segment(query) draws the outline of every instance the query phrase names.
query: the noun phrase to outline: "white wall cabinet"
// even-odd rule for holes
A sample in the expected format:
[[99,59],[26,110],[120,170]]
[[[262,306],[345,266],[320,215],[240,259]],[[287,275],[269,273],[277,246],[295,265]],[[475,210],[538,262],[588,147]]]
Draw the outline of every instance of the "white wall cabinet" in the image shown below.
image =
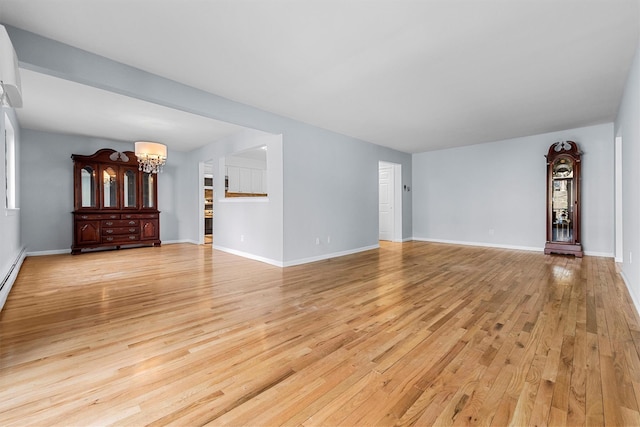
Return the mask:
[[240,167],[239,170],[239,193],[252,193],[252,173],[250,168]]
[[227,191],[231,193],[262,194],[267,194],[266,183],[266,171],[261,169],[232,166],[226,166],[226,174],[228,181]]
[[233,166],[228,166],[226,173],[228,186],[226,190],[229,192],[240,192],[240,168]]

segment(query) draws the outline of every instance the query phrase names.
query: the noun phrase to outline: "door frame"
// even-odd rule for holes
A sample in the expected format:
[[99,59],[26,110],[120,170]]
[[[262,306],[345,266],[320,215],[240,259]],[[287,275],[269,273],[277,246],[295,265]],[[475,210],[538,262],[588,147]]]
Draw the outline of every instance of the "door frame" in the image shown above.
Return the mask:
[[[402,165],[400,164],[386,161],[378,161],[378,173],[377,177],[378,193],[379,194],[380,166],[391,167],[393,176],[392,199],[391,204],[393,221],[392,228],[393,226],[391,242],[403,242],[403,236],[402,229],[403,225],[402,216],[403,216],[402,207],[403,190],[402,183]],[[377,210],[379,215],[380,206],[378,202]],[[379,239],[380,231],[378,226],[378,237]]]
[[[205,229],[204,222],[205,218],[204,215],[205,207],[204,186],[204,181],[206,173],[206,168],[205,164],[209,163],[209,164],[213,165],[213,159],[208,160],[199,162],[198,169],[198,175],[199,179],[198,184],[198,238],[198,244],[205,244]],[[215,204],[215,196],[213,199],[214,206]]]
[[614,142],[615,164],[614,168],[615,178],[615,182],[614,186],[615,190],[615,237],[614,258],[615,262],[622,263],[624,259],[623,232],[623,215],[622,168],[622,161],[623,139],[621,136],[616,136]]

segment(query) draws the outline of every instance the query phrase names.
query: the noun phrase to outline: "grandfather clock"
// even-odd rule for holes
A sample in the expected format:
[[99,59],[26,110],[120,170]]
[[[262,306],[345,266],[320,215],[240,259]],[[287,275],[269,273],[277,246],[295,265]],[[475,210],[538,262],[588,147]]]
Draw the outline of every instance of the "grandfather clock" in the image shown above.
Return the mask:
[[547,162],[547,234],[544,254],[554,253],[574,255],[578,258],[583,256],[580,233],[580,186],[581,154],[576,143],[572,141],[559,141],[550,147],[546,156]]

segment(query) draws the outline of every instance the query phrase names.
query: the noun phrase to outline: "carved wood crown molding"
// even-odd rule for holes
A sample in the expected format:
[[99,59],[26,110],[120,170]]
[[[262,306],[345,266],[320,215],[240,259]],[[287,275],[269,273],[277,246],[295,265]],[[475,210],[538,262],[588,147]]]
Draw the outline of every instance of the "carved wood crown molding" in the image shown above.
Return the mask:
[[129,162],[129,158],[124,152],[120,152],[116,151],[109,156],[110,160],[115,161]]
[[580,162],[582,153],[579,149],[577,143],[573,141],[559,141],[552,144],[549,149],[545,157],[548,163],[553,159],[562,156],[569,156],[573,158],[576,162]]

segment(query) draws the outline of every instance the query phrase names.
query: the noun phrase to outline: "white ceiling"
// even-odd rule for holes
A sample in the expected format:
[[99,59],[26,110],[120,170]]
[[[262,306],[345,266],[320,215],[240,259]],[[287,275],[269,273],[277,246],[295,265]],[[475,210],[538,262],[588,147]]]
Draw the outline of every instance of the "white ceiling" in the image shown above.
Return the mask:
[[[0,21],[236,101],[371,142],[411,153],[610,122],[615,118],[628,70],[638,44],[639,0],[279,0],[56,0],[0,0]],[[136,139],[156,118],[155,134],[143,138],[165,140],[173,150],[187,150],[210,141],[220,123],[33,73],[23,73],[24,109],[17,111],[22,126],[41,128],[60,126],[72,128],[50,130],[78,133],[81,121],[85,127],[80,133],[119,139]],[[66,118],[50,118],[51,110],[37,105],[46,103],[59,105]],[[100,113],[102,120],[88,120],[93,108],[107,108],[111,114]],[[163,126],[179,129],[174,136],[162,133]],[[39,94],[44,86],[50,87],[50,94]],[[233,132],[235,127],[222,129],[218,134]],[[184,133],[186,127],[195,133]]]
[[169,144],[171,148],[180,151],[189,151],[220,139],[226,136],[240,131],[242,127],[154,104],[100,89],[31,71],[22,69],[21,73],[24,107],[17,110],[21,126],[31,129],[58,132],[128,141],[147,140]]

